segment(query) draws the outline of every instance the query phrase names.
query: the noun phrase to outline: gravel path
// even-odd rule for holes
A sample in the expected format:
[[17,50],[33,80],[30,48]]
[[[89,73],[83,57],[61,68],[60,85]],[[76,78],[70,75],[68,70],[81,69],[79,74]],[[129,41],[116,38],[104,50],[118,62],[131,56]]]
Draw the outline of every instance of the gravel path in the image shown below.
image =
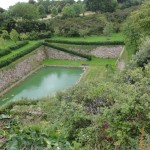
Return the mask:
[[118,68],[120,71],[124,70],[125,66],[125,62],[122,60],[118,62]]
[[92,51],[91,52],[92,55],[99,58],[115,58],[119,57],[120,54],[123,48],[123,46],[101,46],[99,47],[98,47]]

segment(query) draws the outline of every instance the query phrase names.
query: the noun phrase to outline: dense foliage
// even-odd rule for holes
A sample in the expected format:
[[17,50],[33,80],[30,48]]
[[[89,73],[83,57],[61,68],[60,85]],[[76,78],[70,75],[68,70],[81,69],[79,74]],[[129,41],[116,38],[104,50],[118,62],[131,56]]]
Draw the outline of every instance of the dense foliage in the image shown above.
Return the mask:
[[[66,36],[80,36],[84,38],[84,36],[95,34],[105,34],[108,38],[103,42],[94,42],[94,44],[102,45],[123,44],[122,40],[112,42],[108,39],[112,32],[117,32],[121,30],[124,21],[124,29],[126,49],[130,48],[131,51],[137,51],[125,69],[121,72],[109,73],[109,69],[113,70],[111,65],[105,64],[106,76],[101,77],[100,80],[88,81],[86,80],[63,92],[58,92],[55,96],[43,98],[39,100],[34,101],[23,99],[19,101],[8,103],[0,107],[0,149],[12,150],[25,149],[23,150],[34,149],[41,150],[45,149],[80,150],[99,150],[103,149],[110,150],[143,150],[149,148],[150,130],[150,40],[150,4],[149,0],[145,0],[140,7],[127,8],[127,7],[141,4],[142,0],[110,0],[106,1],[98,0],[87,0],[77,3],[72,0],[57,1],[41,0],[37,2],[33,0],[29,0],[29,3],[19,3],[12,7],[7,11],[0,9],[0,20],[1,38],[0,42],[2,43],[11,38],[14,42],[27,39],[34,40],[45,38],[49,38],[52,34]],[[8,49],[0,50],[0,57],[2,57],[0,63],[0,68],[8,65],[27,54],[33,51],[44,43],[39,42],[31,47],[28,47],[10,55],[11,51],[15,51],[29,43],[23,40],[22,42],[9,47]],[[92,43],[52,40],[46,40],[45,45],[86,58],[90,60],[91,56],[68,50],[67,48],[60,47],[49,42],[59,43],[76,44],[81,44],[86,45]],[[88,9],[97,12],[97,14],[85,16],[80,16],[81,10],[77,9],[80,3]],[[47,13],[51,13],[53,18],[49,20],[36,20],[39,16],[43,17]],[[94,66],[96,70],[101,69],[97,66]],[[57,13],[62,13],[63,15],[57,16]],[[10,57],[3,57],[8,54]],[[132,12],[135,8],[137,10]],[[99,12],[103,12],[101,15]]]
[[93,1],[89,0],[86,0],[86,3],[87,9],[95,12],[99,11],[102,12],[113,12],[114,11],[116,6],[117,6],[117,1],[115,0],[106,0],[108,1],[100,0],[91,0]]
[[[124,149],[139,149],[139,141],[141,134],[141,130],[144,126],[145,138],[145,145],[147,147],[150,130],[150,120],[149,116],[150,106],[150,89],[148,88],[150,83],[150,64],[149,60],[144,66],[144,69],[135,65],[137,64],[138,56],[143,51],[144,45],[137,54],[127,69],[113,77],[105,79],[103,82],[83,83],[75,86],[65,92],[58,93],[55,97],[42,99],[42,101],[33,102],[23,101],[8,104],[1,109],[2,114],[8,115],[12,120],[7,131],[2,127],[1,132],[5,140],[3,147],[15,146],[21,148],[31,148],[31,146],[45,148],[49,147],[54,148],[56,144],[62,149],[93,149],[94,147],[98,149],[108,149],[110,150],[115,148]],[[4,126],[9,124],[3,124]]]
[[139,46],[142,40],[142,38],[150,35],[150,29],[149,31],[150,27],[150,1],[146,0],[139,9],[133,12],[131,16],[129,17],[124,26],[124,33],[126,37],[125,39],[126,41],[126,45],[129,47],[133,47],[131,48],[135,50],[135,51],[138,50],[138,46]]

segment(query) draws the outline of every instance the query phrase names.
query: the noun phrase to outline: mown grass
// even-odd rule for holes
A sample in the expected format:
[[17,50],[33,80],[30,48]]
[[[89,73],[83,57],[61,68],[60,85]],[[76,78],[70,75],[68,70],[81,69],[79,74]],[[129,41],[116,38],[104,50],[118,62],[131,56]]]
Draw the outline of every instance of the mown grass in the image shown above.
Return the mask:
[[72,66],[77,67],[82,66],[86,66],[87,68],[83,76],[81,81],[83,82],[96,80],[105,76],[108,72],[108,69],[110,72],[110,68],[107,67],[108,65],[112,67],[111,68],[113,71],[116,67],[115,68],[116,60],[117,59],[103,59],[95,58],[93,57],[91,61],[82,61],[66,60],[60,60],[50,59],[43,61],[43,64],[46,65],[63,66]]
[[73,51],[74,50],[85,50],[85,52],[88,52],[98,47],[96,46],[98,45],[80,45],[66,44],[54,43],[50,43],[52,44],[63,48]]
[[[88,36],[84,38],[82,37],[62,37],[56,36],[51,38],[51,40],[58,40],[73,41],[77,41],[75,42],[79,41],[82,42],[80,41],[87,42],[103,42],[107,41],[107,40],[106,36],[101,35],[101,36],[94,35],[92,36]],[[113,35],[111,36],[109,41],[124,41],[124,38],[122,33],[113,33],[115,34],[111,34]]]
[[44,61],[43,62],[44,65],[53,65],[68,66],[79,66],[83,65],[94,66],[104,66],[108,64],[110,64],[114,66],[116,62],[116,59],[109,59],[97,58],[93,57],[91,61],[82,61],[76,60],[78,61],[74,60],[60,60],[52,59],[48,59]]

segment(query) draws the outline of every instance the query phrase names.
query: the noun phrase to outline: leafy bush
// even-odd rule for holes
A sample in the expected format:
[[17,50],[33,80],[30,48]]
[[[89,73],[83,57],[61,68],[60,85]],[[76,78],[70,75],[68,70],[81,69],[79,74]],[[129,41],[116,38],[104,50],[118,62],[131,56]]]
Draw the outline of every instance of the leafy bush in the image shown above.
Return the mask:
[[59,29],[59,34],[62,36],[74,36],[74,34],[69,34],[73,31],[77,31],[76,32],[75,36],[80,36],[80,34],[79,30],[83,30],[88,29],[88,35],[98,35],[102,34],[103,30],[104,26],[105,28],[105,23],[100,19],[101,15],[97,14],[99,15],[96,14],[96,15],[82,17],[66,18],[68,19],[64,18],[60,18],[60,17],[58,18],[49,20],[50,27],[52,28],[51,31],[55,31],[55,29],[56,27],[58,31]]
[[51,32],[39,32],[31,31],[33,32],[29,33],[28,39],[31,40],[36,40],[41,39],[50,38],[51,36]]
[[134,56],[131,63],[133,65],[130,65],[135,67],[136,66],[140,67],[144,67],[146,63],[147,65],[150,61],[150,38],[148,37],[146,38],[144,38],[143,42],[142,42],[138,52]]
[[1,57],[10,53],[11,51],[8,47],[7,49],[3,49],[3,51],[1,48],[0,53],[0,57]]
[[20,33],[25,33],[34,31],[38,32],[47,30],[47,22],[42,21],[40,20],[41,21],[37,20],[24,20],[20,21],[17,21],[16,24],[15,29]]
[[1,35],[3,39],[7,40],[11,38],[10,37],[8,31],[4,30],[2,31],[2,35]]
[[71,51],[67,49],[53,45],[49,43],[45,42],[44,45],[58,50],[69,53],[75,55],[85,58],[89,60],[93,59],[92,58],[90,55],[83,54],[73,51]]
[[30,42],[26,41],[22,41],[18,43],[10,46],[8,47],[12,50],[15,50],[20,48],[28,44]]
[[61,148],[63,150],[71,150],[71,146],[69,142],[65,141],[64,143],[64,139],[61,139],[61,137],[57,137],[57,133],[55,136],[55,133],[49,129],[42,128],[41,126],[31,126],[33,127],[24,128],[20,128],[20,130],[16,131],[15,130],[12,132],[17,133],[12,136],[10,136],[9,142],[5,143],[3,146],[4,149],[32,149],[34,146],[34,149],[56,149]]

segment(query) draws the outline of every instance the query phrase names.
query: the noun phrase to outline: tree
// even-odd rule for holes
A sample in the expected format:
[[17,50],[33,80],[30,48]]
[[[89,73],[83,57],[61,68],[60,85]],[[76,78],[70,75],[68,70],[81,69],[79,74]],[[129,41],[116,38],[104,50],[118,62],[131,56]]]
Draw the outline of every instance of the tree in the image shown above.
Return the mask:
[[139,9],[133,12],[124,25],[125,42],[127,47],[131,46],[134,51],[138,50],[138,46],[141,44],[141,40],[142,38],[150,35],[150,21],[149,16],[150,10],[149,12],[150,4],[150,0],[149,2],[148,0],[144,2]]
[[24,33],[21,33],[19,37],[21,40],[27,40],[28,39],[28,35]]
[[55,6],[51,9],[51,13],[52,17],[55,17],[58,13],[57,8]]
[[43,5],[39,5],[38,7],[38,11],[41,16],[45,15],[46,14],[45,9]]
[[80,3],[76,3],[71,6],[71,8],[72,6],[75,12],[75,16],[79,16],[82,12],[82,5]]
[[131,63],[132,66],[140,67],[144,67],[144,65],[150,63],[150,38],[148,37],[147,37],[143,39],[141,44],[139,48],[139,50],[136,54],[135,56],[134,54],[134,56]]
[[34,5],[27,3],[18,3],[15,5],[10,7],[9,12],[13,17],[25,19],[31,20],[39,18],[39,13],[35,5]]
[[113,32],[114,28],[113,29],[113,24],[108,22],[104,28],[103,33],[106,37],[107,35],[107,39],[109,39],[109,38]]
[[66,3],[67,5],[67,3],[70,4],[74,4],[76,2],[73,0],[64,0]]
[[87,28],[83,29],[79,29],[79,33],[81,37],[84,37],[88,35],[89,31],[89,29]]
[[84,4],[82,4],[81,8],[81,12],[83,15],[83,17],[86,11],[86,5]]
[[60,5],[58,5],[57,9],[59,14],[60,12],[61,14],[62,9]]
[[15,42],[16,44],[17,40],[18,42],[19,36],[18,32],[14,29],[12,29],[11,33],[10,31],[10,36],[11,40]]
[[120,3],[121,3],[123,8],[129,7],[141,4],[143,0],[117,0],[119,4]]
[[29,0],[28,3],[31,4],[35,4],[37,2],[33,0]]
[[0,7],[0,13],[6,12],[4,11],[6,10]]
[[76,13],[74,9],[71,5],[67,5],[63,8],[62,12],[64,17],[73,17],[77,14]]
[[51,13],[52,6],[50,4],[48,7],[48,13]]
[[96,12],[113,12],[115,9],[117,5],[117,1],[115,0],[86,0],[86,6],[88,10]]
[[1,35],[0,39],[0,43],[1,47],[6,48],[6,41],[5,40]]
[[9,34],[7,30],[3,30],[2,33],[2,35],[1,35],[4,40],[6,40],[10,38]]

